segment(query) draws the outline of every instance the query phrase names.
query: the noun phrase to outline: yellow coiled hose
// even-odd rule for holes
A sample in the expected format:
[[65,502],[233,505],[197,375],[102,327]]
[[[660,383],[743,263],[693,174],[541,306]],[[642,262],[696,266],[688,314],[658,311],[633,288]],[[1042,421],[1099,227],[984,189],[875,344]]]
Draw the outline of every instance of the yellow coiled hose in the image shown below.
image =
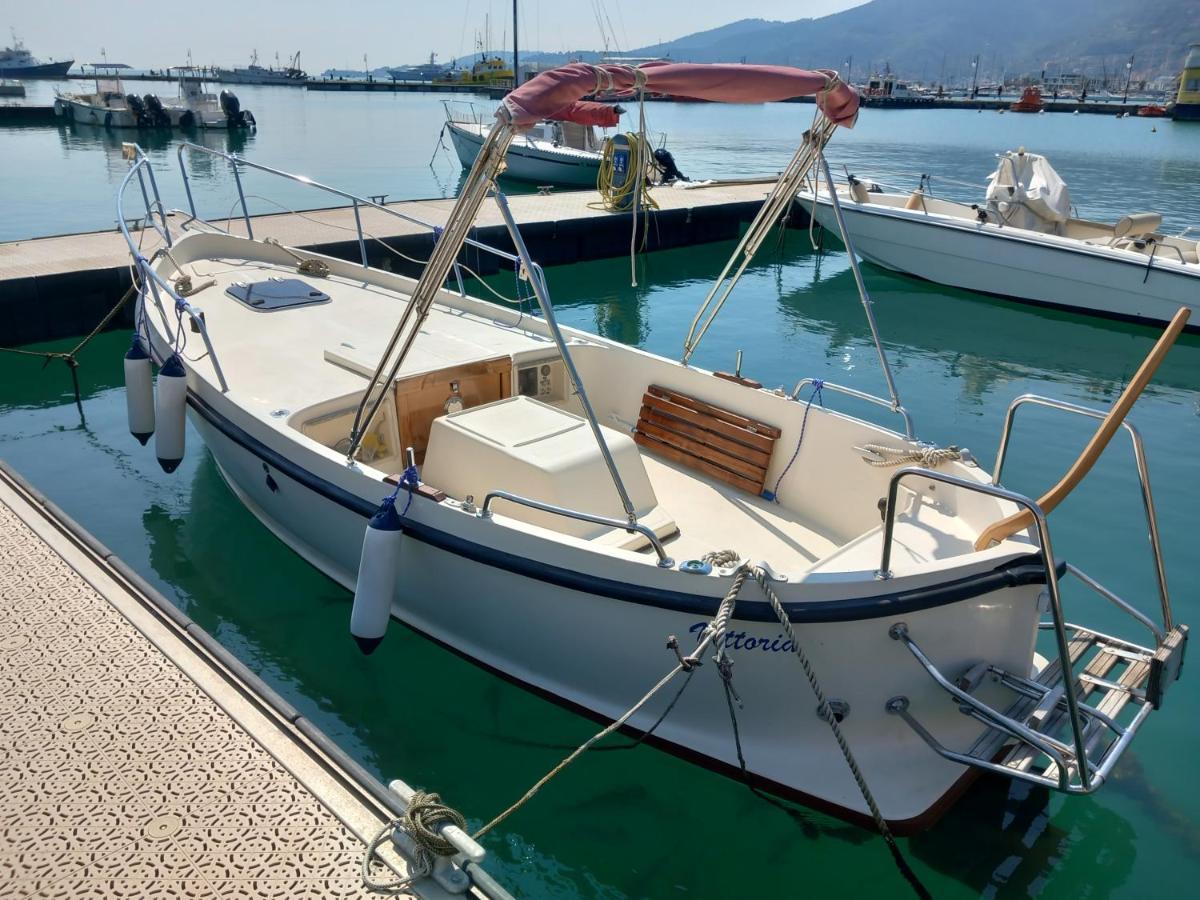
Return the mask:
[[[637,133],[629,132],[624,135],[629,147],[631,171],[621,186],[615,185],[613,180],[615,169],[615,144],[612,138],[606,139],[597,180],[597,189],[601,197],[601,206],[608,211],[630,211],[633,207],[633,192],[640,188],[641,193],[638,199],[638,207],[643,210],[658,209],[657,204],[649,192],[653,169],[653,153],[648,141]],[[637,177],[632,168],[637,160],[641,161],[643,170],[641,178]]]

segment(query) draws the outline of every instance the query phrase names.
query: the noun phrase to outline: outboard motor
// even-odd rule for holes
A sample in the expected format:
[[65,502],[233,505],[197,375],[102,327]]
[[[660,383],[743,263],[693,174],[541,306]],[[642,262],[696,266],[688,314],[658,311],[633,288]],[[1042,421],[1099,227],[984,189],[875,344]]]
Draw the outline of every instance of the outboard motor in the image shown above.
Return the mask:
[[125,96],[126,107],[132,115],[137,126],[142,127],[148,124],[146,112],[146,108],[141,98],[135,94],[131,93]]
[[662,173],[662,183],[667,184],[677,181],[690,181],[678,168],[672,154],[664,148],[655,149],[653,154],[655,163]]
[[155,127],[169,127],[171,123],[169,115],[166,111],[160,99],[155,94],[147,93],[143,98],[149,119]]
[[232,128],[239,127],[247,127],[249,123],[247,119],[249,113],[241,109],[239,100],[235,94],[228,90],[222,90],[219,96],[220,106],[226,117],[228,126]]

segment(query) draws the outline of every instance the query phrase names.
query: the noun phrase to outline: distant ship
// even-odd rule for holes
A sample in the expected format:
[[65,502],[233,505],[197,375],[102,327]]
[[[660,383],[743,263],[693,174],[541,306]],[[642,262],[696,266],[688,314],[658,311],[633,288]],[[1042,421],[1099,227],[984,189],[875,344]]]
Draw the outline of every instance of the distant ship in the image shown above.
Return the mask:
[[43,62],[34,58],[26,48],[21,40],[12,32],[12,46],[0,50],[0,77],[43,78],[65,77],[75,60]]
[[217,77],[220,82],[238,84],[303,86],[308,79],[307,74],[299,68],[299,51],[290,59],[288,67],[263,67],[258,64],[257,51],[253,51],[250,65],[244,68],[217,69]]

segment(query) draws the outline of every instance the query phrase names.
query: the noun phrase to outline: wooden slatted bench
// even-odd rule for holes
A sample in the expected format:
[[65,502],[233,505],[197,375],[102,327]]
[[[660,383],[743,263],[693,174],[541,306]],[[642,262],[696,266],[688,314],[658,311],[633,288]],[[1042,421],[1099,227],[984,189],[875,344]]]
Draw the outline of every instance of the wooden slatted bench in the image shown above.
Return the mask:
[[684,394],[652,384],[644,395],[634,438],[641,447],[753,494],[759,495],[764,491],[766,473],[774,446],[781,433],[779,429]]

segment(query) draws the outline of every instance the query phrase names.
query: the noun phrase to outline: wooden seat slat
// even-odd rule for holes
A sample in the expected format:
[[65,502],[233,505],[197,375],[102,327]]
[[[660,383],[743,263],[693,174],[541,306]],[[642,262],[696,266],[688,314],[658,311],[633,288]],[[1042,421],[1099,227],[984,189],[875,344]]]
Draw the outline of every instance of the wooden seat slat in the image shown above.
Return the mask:
[[639,446],[752,494],[762,495],[774,445],[781,433],[779,429],[675,391],[651,384],[644,396],[634,437]]

